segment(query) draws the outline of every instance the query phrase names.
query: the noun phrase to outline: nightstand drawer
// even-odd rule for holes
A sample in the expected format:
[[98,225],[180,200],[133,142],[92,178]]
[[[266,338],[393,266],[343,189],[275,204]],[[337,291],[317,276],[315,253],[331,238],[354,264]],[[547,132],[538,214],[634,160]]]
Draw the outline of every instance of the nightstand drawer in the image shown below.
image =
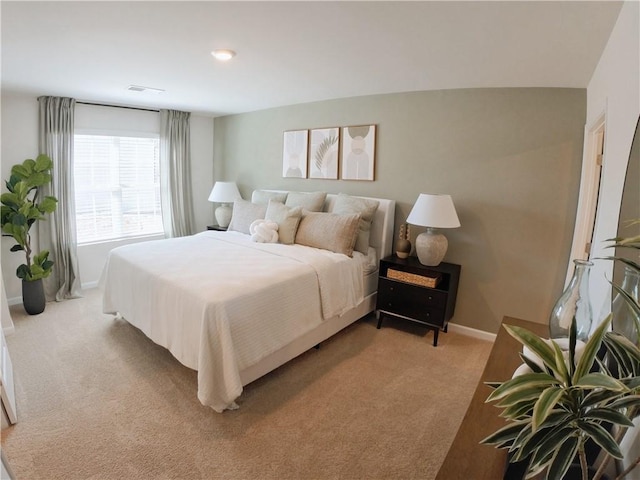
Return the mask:
[[378,288],[378,301],[384,298],[385,303],[390,302],[399,305],[405,303],[415,305],[416,309],[428,308],[445,309],[447,298],[447,294],[443,292],[436,290],[395,281],[384,278],[380,278]]

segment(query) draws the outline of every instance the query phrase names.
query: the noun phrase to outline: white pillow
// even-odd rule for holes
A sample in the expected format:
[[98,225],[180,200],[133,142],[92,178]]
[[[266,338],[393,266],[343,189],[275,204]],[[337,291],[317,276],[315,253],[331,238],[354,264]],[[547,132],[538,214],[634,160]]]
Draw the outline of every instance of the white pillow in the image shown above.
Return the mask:
[[261,204],[268,204],[270,200],[274,200],[283,203],[286,201],[287,196],[287,192],[276,192],[264,190],[254,190],[252,193],[252,203]]
[[295,237],[302,214],[302,207],[289,207],[272,199],[269,202],[265,215],[265,219],[274,222],[278,225],[278,233],[280,243],[287,244],[293,244],[295,241]]
[[232,217],[229,225],[228,230],[233,231],[238,231],[246,234],[250,234],[250,227],[251,223],[258,219],[264,219],[267,207],[265,204],[257,204],[241,199],[237,199],[234,203]]
[[323,210],[326,197],[326,192],[314,192],[310,193],[302,192],[289,192],[285,201],[285,205],[292,207],[299,207],[310,212],[322,212]]
[[332,213],[345,214],[358,213],[360,216],[358,235],[354,249],[366,255],[368,253],[371,225],[375,213],[380,203],[376,200],[372,200],[349,196],[341,193],[337,196],[332,209]]
[[312,247],[329,250],[336,253],[342,253],[351,257],[357,236],[360,214],[352,214],[342,215],[333,213],[317,212],[307,212],[301,219],[295,239],[295,243]]
[[251,223],[250,228],[249,228],[252,242],[267,243],[278,243],[278,227],[277,223],[271,221],[259,219]]

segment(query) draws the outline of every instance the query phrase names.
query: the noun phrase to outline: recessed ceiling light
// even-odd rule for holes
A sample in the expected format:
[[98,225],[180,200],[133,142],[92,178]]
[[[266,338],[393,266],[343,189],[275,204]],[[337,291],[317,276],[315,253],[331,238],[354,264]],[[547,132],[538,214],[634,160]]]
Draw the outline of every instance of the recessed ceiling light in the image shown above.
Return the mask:
[[211,52],[211,54],[218,60],[223,61],[227,61],[234,57],[236,54],[236,52],[232,50],[226,49],[217,49]]
[[157,94],[164,92],[166,90],[156,88],[133,85],[131,85],[127,88],[129,91],[142,92],[147,92]]

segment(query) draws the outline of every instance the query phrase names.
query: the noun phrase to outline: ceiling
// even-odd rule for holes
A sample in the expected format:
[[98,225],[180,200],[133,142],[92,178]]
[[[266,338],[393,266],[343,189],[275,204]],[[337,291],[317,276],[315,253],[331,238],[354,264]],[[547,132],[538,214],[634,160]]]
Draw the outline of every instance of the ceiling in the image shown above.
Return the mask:
[[[177,109],[215,116],[259,110],[273,107],[345,97],[411,91],[487,87],[557,87],[586,88],[622,7],[618,1],[440,2],[363,2],[275,2],[265,1],[197,2],[109,1],[105,2],[5,1],[0,2],[2,59],[1,78],[3,93],[70,96],[80,100],[113,104]],[[226,64],[215,60],[210,53],[216,47],[237,50],[237,56]],[[164,93],[134,92],[126,90],[130,84],[163,89]]]

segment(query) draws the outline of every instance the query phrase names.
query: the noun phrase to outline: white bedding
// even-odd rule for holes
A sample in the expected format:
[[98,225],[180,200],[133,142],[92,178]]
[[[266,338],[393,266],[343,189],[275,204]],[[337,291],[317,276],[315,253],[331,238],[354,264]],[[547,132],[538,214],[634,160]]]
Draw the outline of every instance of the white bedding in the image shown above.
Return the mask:
[[208,231],[193,236],[134,244],[114,249],[109,256],[101,281],[104,291],[103,312],[118,313],[145,333],[150,339],[168,349],[184,365],[198,371],[198,399],[218,412],[235,406],[234,400],[243,392],[239,372],[319,325],[323,320],[343,313],[359,304],[363,298],[363,260],[299,245],[266,244],[250,242],[250,236],[235,232]]

